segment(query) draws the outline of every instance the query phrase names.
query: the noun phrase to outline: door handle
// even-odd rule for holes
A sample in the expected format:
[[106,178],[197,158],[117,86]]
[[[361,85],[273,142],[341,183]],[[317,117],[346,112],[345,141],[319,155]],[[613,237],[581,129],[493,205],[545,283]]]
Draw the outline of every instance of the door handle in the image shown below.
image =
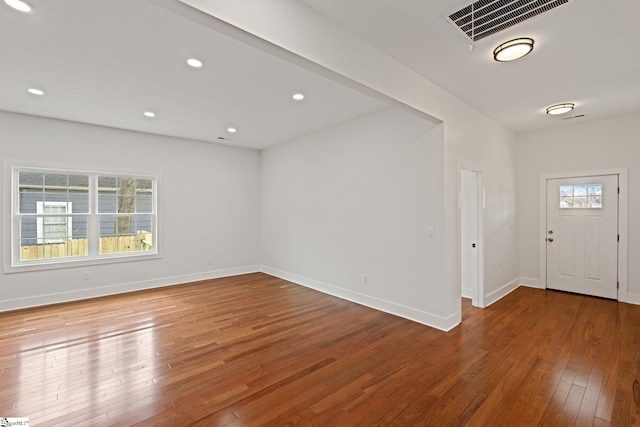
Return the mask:
[[550,238],[545,239],[549,242],[553,242],[554,239],[550,237]]

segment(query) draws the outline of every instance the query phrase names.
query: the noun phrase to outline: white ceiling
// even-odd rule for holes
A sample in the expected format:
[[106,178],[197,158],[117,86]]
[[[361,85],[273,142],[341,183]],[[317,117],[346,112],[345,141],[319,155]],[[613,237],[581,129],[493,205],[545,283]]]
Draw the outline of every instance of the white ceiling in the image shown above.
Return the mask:
[[[174,0],[135,1],[127,0],[27,0],[35,11],[28,14],[17,12],[0,1],[0,110],[16,112],[132,130],[259,149],[384,108],[385,104],[302,67],[215,30],[216,21],[208,16],[206,26],[193,21],[202,19],[202,15]],[[185,63],[190,56],[201,59],[205,66],[196,70]],[[45,90],[45,96],[36,96],[27,92],[28,86]],[[297,103],[290,96],[301,91],[307,98]],[[158,114],[152,120],[143,116],[147,109]],[[237,128],[237,134],[226,133],[228,126]]]
[[[478,41],[473,52],[458,32],[441,16],[470,1],[455,0],[299,0],[443,88],[505,126],[518,133],[640,112],[640,50],[637,45],[640,35],[640,26],[637,21],[640,11],[640,0],[574,0],[549,12]],[[510,63],[498,63],[493,60],[492,51],[497,45],[517,37],[532,37],[535,41],[535,51],[520,60]],[[585,114],[585,118],[564,120],[562,116],[551,117],[543,113],[546,107],[560,102],[574,102],[577,108],[567,116]]]
[[[342,85],[302,61],[290,61],[291,56],[273,54],[276,49],[243,39],[223,24],[173,0],[55,0],[28,0],[35,12],[22,14],[0,2],[0,110],[9,111],[259,149],[360,116],[384,107],[383,101]],[[634,42],[640,37],[640,26],[634,21],[640,14],[640,0],[576,0],[551,12],[477,42],[474,52],[440,15],[465,2],[447,0],[299,0],[517,133],[640,112],[640,55]],[[496,45],[519,35],[536,39],[535,51],[519,61],[506,64],[493,62],[491,52]],[[558,102],[575,102],[577,107],[570,115],[585,114],[584,118],[568,120],[543,114],[545,107]],[[195,56],[206,64],[201,70],[188,67],[184,61]],[[26,92],[27,87],[38,87],[47,92],[41,98]],[[301,91],[307,96],[303,102],[294,102],[290,95]],[[157,117],[150,120],[141,114],[146,110],[156,111]],[[225,131],[231,125],[239,130],[233,136]]]

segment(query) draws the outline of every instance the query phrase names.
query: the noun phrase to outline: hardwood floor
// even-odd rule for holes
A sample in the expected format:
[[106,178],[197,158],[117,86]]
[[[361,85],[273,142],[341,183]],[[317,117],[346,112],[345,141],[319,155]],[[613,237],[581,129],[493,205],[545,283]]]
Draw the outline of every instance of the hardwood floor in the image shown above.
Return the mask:
[[463,302],[463,324],[447,333],[316,292],[261,273],[242,276],[0,314],[0,416],[30,417],[31,425],[91,426],[114,425],[203,426],[314,425],[338,426],[415,425],[444,426],[526,426],[530,425],[623,426],[640,424],[640,307],[589,297],[521,287],[486,310],[477,309]]

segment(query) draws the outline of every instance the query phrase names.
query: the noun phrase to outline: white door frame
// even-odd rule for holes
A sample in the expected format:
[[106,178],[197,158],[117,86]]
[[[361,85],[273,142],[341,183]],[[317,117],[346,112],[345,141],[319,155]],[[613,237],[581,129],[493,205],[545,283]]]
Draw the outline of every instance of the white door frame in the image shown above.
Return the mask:
[[619,234],[618,255],[618,261],[617,265],[619,289],[618,290],[618,301],[623,302],[628,302],[627,282],[628,250],[628,169],[623,168],[619,169],[614,169],[574,172],[541,174],[539,186],[540,189],[539,202],[540,209],[539,214],[539,279],[540,287],[547,288],[547,281],[546,277],[547,267],[546,248],[547,250],[546,237],[547,226],[546,222],[547,208],[547,179],[570,178],[576,178],[603,175],[618,175],[620,191],[618,197],[618,230]]
[[459,186],[458,215],[458,266],[459,264],[458,285],[461,291],[462,261],[461,235],[462,229],[461,201],[462,199],[462,185],[460,177],[463,170],[475,174],[477,183],[476,193],[477,201],[476,205],[477,209],[477,246],[478,262],[477,271],[478,277],[476,281],[477,285],[472,292],[472,305],[481,308],[485,308],[484,281],[484,209],[485,205],[484,196],[483,171],[460,167],[458,173]]

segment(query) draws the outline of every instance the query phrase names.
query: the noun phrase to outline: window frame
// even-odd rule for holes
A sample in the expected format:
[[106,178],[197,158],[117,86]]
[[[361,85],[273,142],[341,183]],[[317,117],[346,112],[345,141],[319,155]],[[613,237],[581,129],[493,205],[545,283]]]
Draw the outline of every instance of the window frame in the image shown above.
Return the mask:
[[[44,201],[36,201],[37,214],[41,215],[46,213],[45,210],[48,207],[65,207],[65,213],[56,217],[67,217],[66,226],[66,236],[72,239],[73,217],[72,215],[73,211],[72,207],[74,202]],[[45,225],[50,225],[45,222],[47,217],[43,216],[38,216],[36,219],[36,239],[38,243],[42,242],[42,244],[55,243],[62,243],[63,239],[47,239]]]
[[[161,258],[161,249],[159,190],[161,186],[161,174],[157,172],[111,168],[107,172],[103,168],[79,169],[73,166],[5,160],[4,164],[3,209],[3,235],[10,238],[3,238],[3,272],[8,273],[43,270],[136,261]],[[20,218],[24,218],[20,213],[19,172],[53,173],[75,175],[85,175],[89,177],[89,206],[88,213],[67,213],[68,218],[84,216],[88,219],[87,237],[88,247],[88,255],[38,259],[24,261],[20,260],[21,249],[20,234]],[[99,254],[100,232],[100,215],[98,211],[98,176],[129,177],[152,180],[152,212],[141,214],[151,218],[153,244],[150,250]]]
[[[561,210],[578,210],[593,209],[595,210],[604,208],[603,201],[603,194],[605,189],[603,184],[598,182],[594,182],[587,184],[572,184],[560,185],[558,191],[558,208]],[[582,187],[585,186],[587,191],[584,196],[575,196],[576,187]],[[600,196],[600,205],[596,206],[590,205],[589,197],[595,197]],[[573,202],[577,199],[584,199],[586,203],[586,206],[573,206]],[[571,187],[571,196],[563,196],[563,187]],[[590,193],[590,187],[599,186],[599,194]],[[563,199],[567,199],[571,198],[571,206],[563,206]]]

